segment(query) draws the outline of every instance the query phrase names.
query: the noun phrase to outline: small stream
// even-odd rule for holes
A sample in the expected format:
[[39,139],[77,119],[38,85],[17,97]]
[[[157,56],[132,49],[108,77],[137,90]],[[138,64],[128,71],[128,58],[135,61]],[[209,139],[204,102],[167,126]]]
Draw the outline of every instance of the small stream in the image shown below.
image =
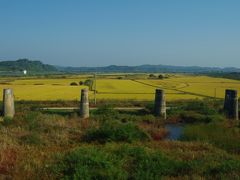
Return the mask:
[[183,132],[184,124],[169,124],[165,125],[165,128],[169,131],[169,135],[164,139],[167,140],[179,140]]

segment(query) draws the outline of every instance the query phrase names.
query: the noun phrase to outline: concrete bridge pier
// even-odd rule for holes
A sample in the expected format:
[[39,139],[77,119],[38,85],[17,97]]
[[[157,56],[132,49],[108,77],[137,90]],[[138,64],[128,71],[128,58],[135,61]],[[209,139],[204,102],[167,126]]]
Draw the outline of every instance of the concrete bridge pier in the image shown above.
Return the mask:
[[15,114],[14,98],[13,90],[11,89],[4,89],[3,92],[3,110],[2,108],[3,115],[4,117],[8,117],[13,118]]
[[89,116],[89,102],[88,93],[88,89],[82,89],[81,92],[80,108],[80,117],[83,118],[88,118]]
[[166,105],[165,94],[164,90],[158,89],[156,89],[155,95],[155,99],[154,112],[156,116],[159,116],[164,118],[165,120],[166,118]]
[[238,92],[237,90],[233,90],[227,89],[225,92],[225,99],[224,106],[224,110],[228,118],[232,119],[239,120],[238,103]]

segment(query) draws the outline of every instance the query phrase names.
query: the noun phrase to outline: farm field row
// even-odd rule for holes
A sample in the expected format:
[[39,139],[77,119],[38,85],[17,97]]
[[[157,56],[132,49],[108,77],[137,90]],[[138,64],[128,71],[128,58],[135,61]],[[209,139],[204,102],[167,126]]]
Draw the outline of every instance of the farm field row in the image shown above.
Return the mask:
[[[154,93],[156,88],[163,88],[166,92],[167,100],[193,99],[197,98],[212,97],[224,98],[224,90],[228,88],[240,90],[240,81],[202,76],[178,75],[163,80],[157,79],[119,79],[111,77],[111,79],[107,77],[102,77],[97,79],[97,99],[120,99],[127,100],[125,99],[142,100],[150,100],[154,98]],[[0,91],[1,95],[4,88],[13,88],[16,100],[78,100],[80,96],[80,90],[87,87],[85,86],[70,86],[70,82],[77,82],[86,80],[86,77],[77,76],[71,77],[62,79],[58,78],[54,79],[52,78],[46,79],[22,79],[16,80],[0,79]],[[93,97],[93,92],[89,92],[91,100]]]

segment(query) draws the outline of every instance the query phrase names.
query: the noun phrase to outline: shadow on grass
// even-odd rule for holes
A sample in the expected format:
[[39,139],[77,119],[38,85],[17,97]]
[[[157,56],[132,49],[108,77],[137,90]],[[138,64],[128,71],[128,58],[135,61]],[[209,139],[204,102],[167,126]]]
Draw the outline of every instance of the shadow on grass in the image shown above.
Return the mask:
[[118,110],[119,114],[133,115],[137,116],[148,115],[153,114],[147,110],[143,109],[139,110]]
[[78,112],[77,110],[43,110],[41,111],[43,114],[54,115],[58,115],[66,117],[68,116],[72,116],[79,113]]

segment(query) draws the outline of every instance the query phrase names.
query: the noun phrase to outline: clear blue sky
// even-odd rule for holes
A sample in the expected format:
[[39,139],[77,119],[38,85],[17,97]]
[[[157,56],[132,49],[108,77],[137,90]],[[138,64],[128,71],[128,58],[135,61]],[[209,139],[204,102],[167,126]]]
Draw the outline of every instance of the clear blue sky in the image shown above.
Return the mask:
[[0,60],[14,60],[20,58],[25,58],[40,60],[46,63],[57,65],[72,66],[101,66],[113,64],[118,65],[129,65],[152,64],[215,66],[224,67],[229,66],[236,67],[240,67],[240,0],[0,0]]

